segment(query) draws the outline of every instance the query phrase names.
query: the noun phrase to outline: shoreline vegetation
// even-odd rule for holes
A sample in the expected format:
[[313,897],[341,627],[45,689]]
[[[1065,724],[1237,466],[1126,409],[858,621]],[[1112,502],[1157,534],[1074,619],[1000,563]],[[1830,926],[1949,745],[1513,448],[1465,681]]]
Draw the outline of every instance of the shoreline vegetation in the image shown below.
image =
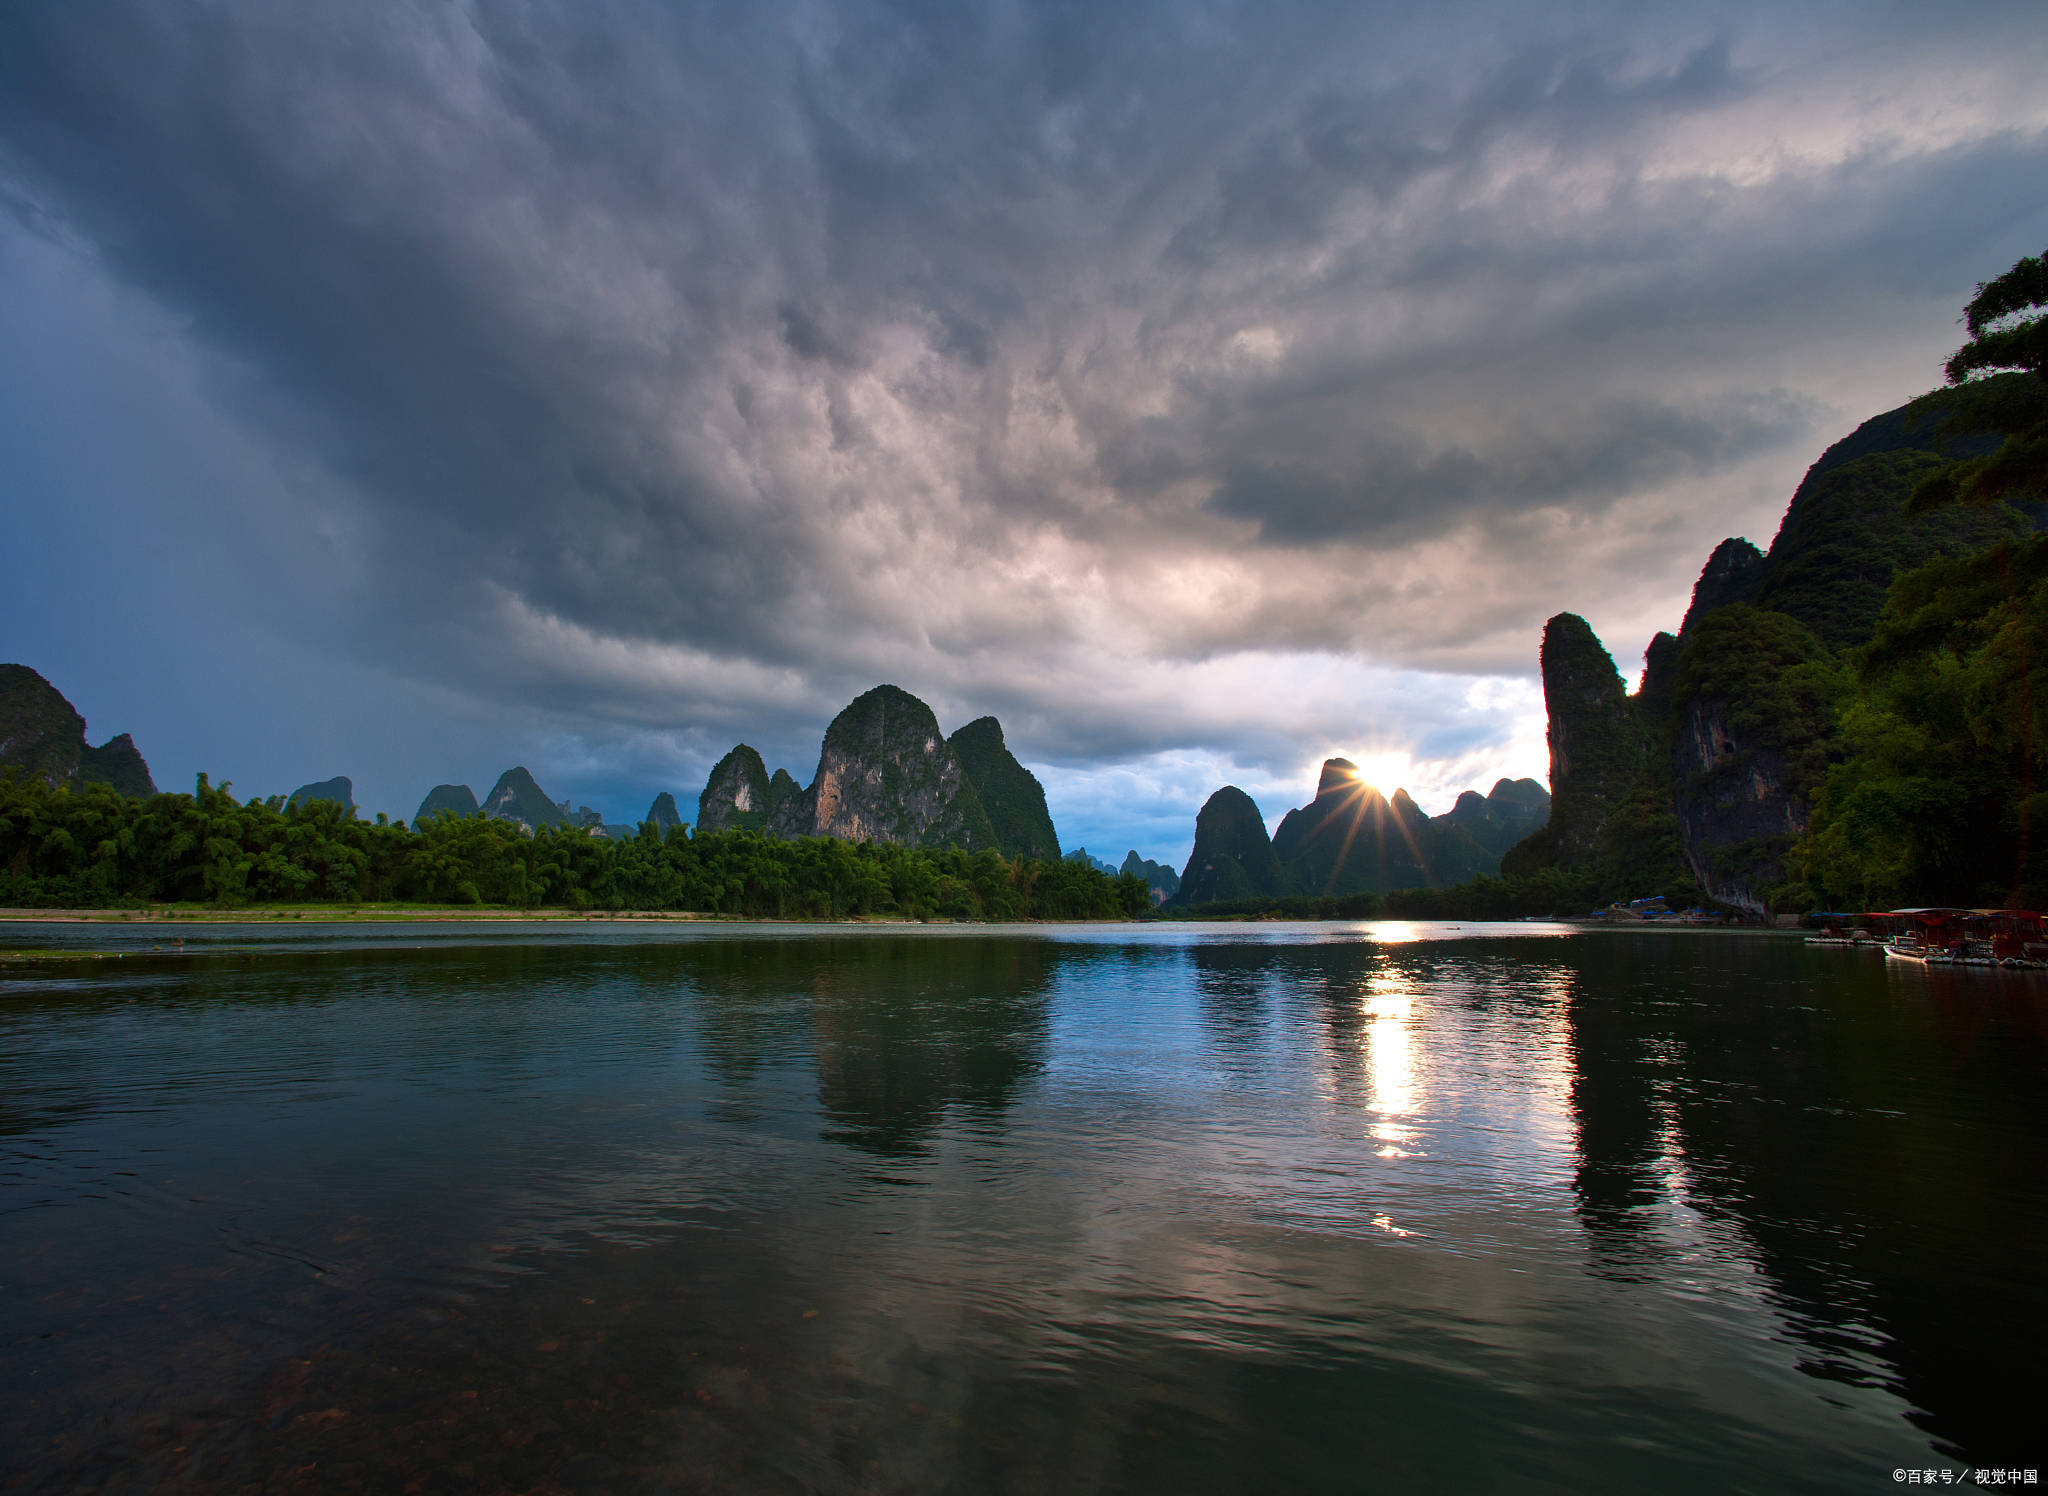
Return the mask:
[[525,828],[506,820],[441,812],[415,828],[381,815],[365,820],[334,800],[238,799],[200,775],[194,792],[131,798],[101,784],[53,787],[37,775],[0,772],[0,919],[206,920],[299,918],[402,921],[621,918],[983,922],[1174,921],[1571,918],[1611,898],[1598,876],[1547,869],[1525,878],[1479,878],[1457,886],[1321,897],[1294,895],[1155,908],[1145,880],[1078,862],[818,837],[776,839],[752,830],[699,832],[647,822],[622,841],[570,827]]
[[1079,862],[815,837],[773,840],[749,829],[701,833],[644,822],[635,836],[617,840],[572,827],[542,826],[529,833],[515,821],[441,813],[415,829],[381,815],[366,821],[333,800],[237,799],[199,775],[195,791],[132,799],[101,783],[53,787],[36,774],[0,773],[0,908],[122,911],[164,905],[226,909],[327,906],[355,911],[378,905],[575,914],[662,912],[750,918],[842,919],[893,916],[904,919],[1089,921],[1130,918],[1150,910],[1149,888],[1133,874],[1111,876]]

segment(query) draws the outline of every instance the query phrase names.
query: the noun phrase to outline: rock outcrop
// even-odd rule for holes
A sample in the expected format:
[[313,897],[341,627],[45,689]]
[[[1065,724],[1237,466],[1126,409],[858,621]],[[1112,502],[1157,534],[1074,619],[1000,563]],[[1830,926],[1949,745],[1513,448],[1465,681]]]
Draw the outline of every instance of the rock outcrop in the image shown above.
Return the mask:
[[1735,603],[1752,601],[1764,579],[1765,555],[1747,538],[1733,537],[1722,541],[1711,554],[1695,584],[1690,604],[1679,630],[1679,638],[1686,638],[1697,621],[1715,609]]
[[1684,852],[1696,880],[1712,898],[1757,913],[1765,912],[1764,891],[1784,877],[1784,855],[1807,827],[1812,799],[1833,750],[1832,673],[1823,643],[1795,619],[1745,605],[1731,605],[1706,618],[1687,647],[1677,684],[1682,704],[1671,735],[1671,784]]
[[1575,871],[1593,866],[1603,826],[1629,795],[1648,757],[1645,736],[1612,659],[1582,617],[1564,612],[1548,620],[1539,656],[1548,718],[1551,805],[1546,826],[1512,849],[1502,864],[1509,874],[1530,874],[1545,866]]
[[948,741],[976,792],[994,834],[996,847],[1007,856],[1041,860],[1058,859],[1060,849],[1041,783],[1008,751],[999,720],[986,715],[957,730]]
[[416,829],[434,817],[445,813],[464,818],[476,814],[480,807],[472,789],[466,785],[441,784],[434,787],[423,800],[415,814],[412,824]]
[[1654,753],[1668,727],[1675,704],[1674,687],[1682,647],[1678,638],[1667,632],[1659,631],[1646,648],[1641,683],[1632,701],[1638,724],[1645,734],[1650,751]]
[[1276,855],[1257,806],[1243,790],[1227,785],[1211,795],[1198,813],[1193,849],[1182,875],[1178,902],[1186,905],[1278,895],[1289,891],[1288,881]]
[[11,767],[42,779],[52,787],[103,783],[130,797],[143,798],[157,793],[147,765],[128,734],[123,733],[94,749],[86,740],[86,722],[67,699],[35,670],[21,664],[0,664],[0,771]]
[[530,832],[544,826],[567,824],[561,809],[541,790],[528,770],[521,766],[505,771],[479,807],[489,818],[515,821]]
[[973,851],[997,848],[997,838],[960,758],[941,732],[929,705],[894,685],[881,685],[856,698],[828,726],[812,785],[774,809],[767,829],[779,836],[825,836],[854,841],[879,841],[926,847],[958,847]]
[[758,751],[743,742],[728,752],[713,768],[698,802],[697,833],[766,829],[774,808],[769,775]]
[[287,802],[286,808],[290,809],[316,801],[326,801],[340,804],[346,812],[352,813],[356,809],[352,793],[352,781],[346,776],[337,776],[329,780],[303,785],[293,792]]
[[654,825],[665,833],[682,825],[679,809],[671,793],[665,791],[658,794],[651,804],[644,821]]

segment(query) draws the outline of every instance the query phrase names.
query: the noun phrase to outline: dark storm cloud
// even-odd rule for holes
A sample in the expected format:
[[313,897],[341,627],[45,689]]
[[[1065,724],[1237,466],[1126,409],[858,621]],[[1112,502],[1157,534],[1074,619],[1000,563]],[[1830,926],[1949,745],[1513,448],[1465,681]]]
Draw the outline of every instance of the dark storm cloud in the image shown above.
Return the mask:
[[1445,529],[1512,499],[1528,505],[1570,504],[1583,513],[1597,515],[1621,497],[1674,476],[1711,471],[1734,456],[1769,450],[1811,430],[1816,416],[1811,404],[1782,391],[1767,397],[1680,409],[1645,401],[1620,401],[1583,413],[1555,431],[1534,430],[1483,455],[1466,449],[1427,454],[1391,447],[1351,452],[1344,471],[1332,473],[1281,464],[1241,463],[1231,468],[1211,501],[1216,513],[1256,521],[1264,538],[1308,544],[1357,536],[1391,542]]
[[1551,42],[1514,55],[1469,91],[1435,92],[1406,79],[1362,95],[1318,94],[1217,171],[1212,202],[1173,236],[1168,257],[1204,266],[1228,255],[1316,245],[1329,236],[1334,215],[1359,192],[1385,206],[1418,179],[1433,174],[1467,177],[1483,168],[1487,150],[1502,137],[1535,138],[1565,149],[1602,145],[1651,114],[1687,111],[1737,97],[1750,86],[1731,69],[1726,39],[1715,39],[1679,56],[1671,66],[1634,77],[1636,60],[1623,50],[1590,53]]
[[[2042,39],[2031,7],[1579,8],[1565,27],[1522,7],[680,5],[12,7],[0,21],[0,203],[20,233],[159,309],[204,366],[208,397],[293,479],[248,500],[267,526],[191,582],[194,598],[414,680],[548,713],[621,755],[652,728],[781,741],[795,769],[831,709],[876,679],[894,679],[964,717],[998,709],[1027,749],[1069,760],[1197,745],[1267,761],[1371,711],[1317,683],[1328,662],[1526,673],[1544,614],[1597,597],[1629,627],[1676,607],[1714,540],[1766,518],[1824,439],[1932,379],[1960,293],[2039,243],[2041,208],[2013,191],[2043,169]],[[1410,738],[1458,743],[1454,688]],[[322,536],[302,557],[264,536]]]

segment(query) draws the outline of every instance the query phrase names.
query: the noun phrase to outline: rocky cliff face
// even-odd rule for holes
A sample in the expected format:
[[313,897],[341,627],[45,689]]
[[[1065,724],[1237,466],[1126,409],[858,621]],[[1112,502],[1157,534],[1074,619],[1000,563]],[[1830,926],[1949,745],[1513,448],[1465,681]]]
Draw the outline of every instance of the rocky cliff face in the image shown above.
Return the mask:
[[480,807],[472,789],[466,785],[443,784],[435,786],[422,801],[411,823],[416,828],[444,813],[463,818],[476,814]]
[[21,664],[0,664],[0,771],[10,767],[41,778],[53,787],[102,783],[135,798],[157,793],[145,762],[128,735],[123,733],[95,749],[86,742],[86,723],[69,701],[39,673]]
[[998,839],[958,755],[940,732],[935,716],[924,702],[891,684],[865,692],[840,713],[827,728],[816,775],[807,790],[773,810],[770,833],[785,836],[825,836],[854,841],[883,841],[915,846],[995,849]]
[[1182,875],[1178,902],[1186,905],[1276,895],[1290,890],[1256,804],[1239,788],[1227,785],[1211,795],[1198,814],[1193,850]]
[[1764,913],[1765,891],[1784,877],[1784,854],[1807,827],[1813,793],[1835,750],[1834,695],[1839,688],[1839,669],[1817,636],[1789,616],[1735,604],[1708,616],[1687,646],[1675,687],[1681,703],[1671,738],[1673,800],[1685,854],[1697,881],[1714,899]]
[[1999,439],[1972,428],[1972,402],[2004,398],[1999,380],[1927,396],[1866,422],[1822,454],[1795,492],[1768,554],[1739,538],[1721,542],[1701,572],[1678,637],[1659,634],[1646,655],[1643,687],[1627,700],[1610,661],[1582,619],[1560,614],[1546,629],[1542,659],[1555,796],[1548,825],[1509,852],[1504,871],[1602,868],[1654,890],[1664,868],[1682,865],[1710,896],[1759,913],[1784,873],[1784,853],[1804,831],[1818,781],[1838,748],[1832,704],[1843,653],[1868,639],[1894,575],[1944,556],[1967,553],[2030,527],[2017,511],[1949,507],[1916,516],[1907,502],[1917,482],[1949,459],[1988,452]]
[[303,785],[293,792],[287,802],[287,810],[314,801],[327,801],[340,804],[346,811],[353,812],[355,808],[352,793],[352,781],[346,776],[337,776],[329,780]]
[[644,821],[653,824],[664,832],[682,825],[679,809],[671,793],[665,791],[658,794],[651,804]]
[[1546,625],[1540,655],[1548,722],[1551,804],[1546,826],[1512,849],[1501,865],[1510,874],[1529,874],[1549,865],[1572,871],[1590,867],[1597,857],[1601,831],[1612,814],[1626,799],[1646,759],[1644,736],[1612,659],[1582,617],[1567,613],[1554,616]]
[[1000,723],[994,716],[985,716],[957,730],[948,741],[979,798],[994,835],[996,847],[1007,856],[1052,861],[1061,854],[1041,783],[1008,751]]
[[1687,858],[1702,889],[1718,901],[1757,913],[1766,912],[1761,890],[1782,877],[1783,850],[1806,829],[1810,806],[1789,792],[1787,767],[1782,753],[1739,738],[1729,727],[1727,701],[1696,699],[1688,704],[1675,741],[1675,773],[1681,786],[1677,806]]
[[530,832],[544,825],[564,825],[566,819],[561,809],[542,791],[526,768],[520,766],[504,772],[479,807],[490,818],[516,821]]
[[698,833],[766,829],[772,812],[771,782],[759,751],[744,743],[735,746],[714,767],[700,796],[696,826]]

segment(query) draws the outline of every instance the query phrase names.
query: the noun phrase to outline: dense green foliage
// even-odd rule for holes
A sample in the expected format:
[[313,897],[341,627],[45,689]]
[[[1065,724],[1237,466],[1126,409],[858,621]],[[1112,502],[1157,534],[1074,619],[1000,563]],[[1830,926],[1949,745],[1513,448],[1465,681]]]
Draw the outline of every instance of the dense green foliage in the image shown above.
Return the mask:
[[201,776],[195,793],[132,800],[101,786],[52,789],[39,778],[12,773],[0,778],[0,905],[19,907],[109,907],[134,903],[203,902],[232,906],[282,902],[412,901],[431,904],[629,910],[685,910],[756,917],[900,916],[909,918],[1090,919],[1129,917],[1150,906],[1145,883],[1071,863],[1007,860],[992,851],[928,850],[816,838],[773,840],[745,831],[692,836],[684,829],[643,825],[638,836],[618,841],[555,825],[528,834],[508,820],[442,815],[417,828],[356,818],[334,801],[315,800],[287,809],[281,797],[243,802]]
[[64,697],[37,672],[20,664],[0,664],[0,748],[4,748],[7,762],[21,767],[24,771],[59,783],[70,778],[84,745],[85,721]]
[[1809,478],[1796,496],[1768,558],[1768,573],[1755,598],[1758,607],[1796,618],[1836,650],[1869,638],[1893,575],[1939,558],[1961,555],[2027,532],[2026,522],[2009,507],[1913,514],[1903,502],[1921,481],[1949,465],[1932,451],[1907,449],[1873,453]]
[[1979,380],[1974,376],[2003,369],[2034,377],[2020,382],[2008,377],[2005,383],[2021,385],[2032,408],[2016,409],[2009,399],[2003,409],[1978,421],[1980,428],[2000,433],[2006,438],[1996,451],[1958,464],[1930,479],[1914,496],[1921,507],[1956,500],[1971,503],[2038,501],[2048,496],[2048,257],[2027,257],[1995,280],[1980,285],[1964,316],[1972,338],[1949,359],[1945,372],[1964,398],[1999,380]]
[[1689,705],[1711,706],[1715,719],[1737,739],[1739,751],[1702,774],[1708,779],[1745,773],[1759,755],[1771,754],[1784,760],[1788,788],[1803,800],[1811,794],[1831,760],[1835,713],[1844,683],[1836,658],[1813,632],[1792,617],[1739,603],[1708,615],[1682,653],[1676,675],[1675,697]]
[[1000,851],[1007,855],[1041,859],[1057,859],[1061,853],[1042,785],[1007,749],[1000,723],[994,716],[984,716],[957,730],[948,741],[977,794]]
[[154,795],[156,790],[147,765],[129,734],[124,733],[97,747],[88,744],[83,747],[71,781],[77,785],[96,783],[104,784],[121,794],[137,798]]
[[1809,897],[1827,907],[1887,907],[1905,903],[2041,906],[2048,898],[2048,867],[2037,835],[2048,801],[2037,782],[2039,746],[2048,730],[2048,538],[2036,538],[1959,560],[1937,563],[1898,578],[1872,640],[1854,655],[1855,684],[1840,716],[1847,753],[1819,785],[1810,831],[1792,859]]

